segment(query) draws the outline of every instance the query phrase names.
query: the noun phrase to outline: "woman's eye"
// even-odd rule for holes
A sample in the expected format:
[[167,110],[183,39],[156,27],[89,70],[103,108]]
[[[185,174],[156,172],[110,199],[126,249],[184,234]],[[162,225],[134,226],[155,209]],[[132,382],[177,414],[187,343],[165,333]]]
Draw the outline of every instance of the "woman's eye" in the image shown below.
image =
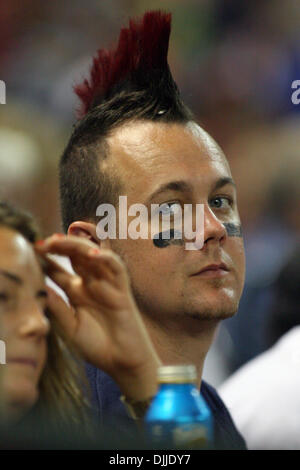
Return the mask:
[[226,209],[228,209],[232,207],[233,202],[231,198],[227,197],[215,197],[210,201],[210,205],[215,208]]
[[50,319],[51,315],[50,311],[48,307],[45,307],[43,310],[44,316],[48,319]]
[[161,204],[159,208],[159,212],[164,215],[169,215],[169,214],[174,216],[182,213],[182,209],[180,203],[178,202],[172,202],[170,203],[165,203]]
[[9,300],[9,296],[8,294],[4,292],[0,292],[0,302],[5,302]]

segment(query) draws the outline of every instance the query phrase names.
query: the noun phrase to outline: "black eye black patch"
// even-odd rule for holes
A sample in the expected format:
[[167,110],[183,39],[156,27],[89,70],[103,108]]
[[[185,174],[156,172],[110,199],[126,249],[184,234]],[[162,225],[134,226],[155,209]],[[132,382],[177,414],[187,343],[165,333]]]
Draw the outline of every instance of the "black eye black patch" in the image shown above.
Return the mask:
[[[169,231],[161,232],[155,235],[153,239],[153,243],[155,247],[160,248],[164,248],[172,245],[176,245],[180,246],[184,245],[184,240],[179,238],[175,239],[175,233],[181,236],[181,232],[177,231],[173,229],[170,229],[170,235]],[[242,237],[242,229],[240,224],[228,223],[223,223],[229,237]]]
[[242,237],[242,228],[240,224],[229,223],[225,223],[223,224],[227,232],[228,236],[233,237]]
[[182,239],[175,239],[175,233],[178,237],[178,235],[182,236],[180,232],[173,229],[169,229],[171,230],[169,231],[161,232],[160,233],[155,235],[153,239],[154,246],[158,248],[163,248],[167,247],[171,245],[180,245],[180,246],[184,244],[184,240]]

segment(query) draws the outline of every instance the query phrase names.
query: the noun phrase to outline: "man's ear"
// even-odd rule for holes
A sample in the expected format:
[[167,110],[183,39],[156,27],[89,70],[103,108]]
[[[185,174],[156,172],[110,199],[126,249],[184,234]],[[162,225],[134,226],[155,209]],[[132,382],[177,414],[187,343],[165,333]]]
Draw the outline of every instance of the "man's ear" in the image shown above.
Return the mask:
[[68,229],[68,235],[83,237],[88,239],[98,245],[102,242],[101,241],[97,236],[96,231],[96,225],[92,223],[83,221],[76,221],[71,223]]

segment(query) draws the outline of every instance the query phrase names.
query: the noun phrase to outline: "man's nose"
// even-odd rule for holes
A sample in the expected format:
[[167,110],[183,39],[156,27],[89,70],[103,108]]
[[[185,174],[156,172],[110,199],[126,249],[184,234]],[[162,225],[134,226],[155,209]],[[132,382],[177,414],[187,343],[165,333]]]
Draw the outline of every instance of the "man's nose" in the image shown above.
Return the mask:
[[226,229],[224,225],[220,219],[216,215],[210,207],[206,203],[204,206],[204,237],[203,241],[204,243],[204,247],[208,245],[208,244],[217,243],[223,244],[226,239],[227,235]]
[[45,336],[48,334],[50,326],[49,321],[40,305],[34,300],[30,301],[29,300],[21,313],[22,319],[20,325],[19,331],[22,336],[38,337],[37,338]]

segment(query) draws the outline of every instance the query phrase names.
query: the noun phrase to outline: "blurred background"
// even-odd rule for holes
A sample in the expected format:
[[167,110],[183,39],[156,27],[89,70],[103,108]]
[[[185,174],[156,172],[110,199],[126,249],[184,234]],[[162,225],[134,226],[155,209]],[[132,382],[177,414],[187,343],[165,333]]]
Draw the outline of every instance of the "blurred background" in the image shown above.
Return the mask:
[[220,144],[228,158],[238,189],[240,214],[242,219],[247,261],[246,284],[238,315],[222,324],[205,366],[204,377],[217,387],[237,368],[267,348],[266,336],[276,276],[299,239],[300,231],[300,106],[292,103],[292,82],[300,78],[300,9],[297,0],[250,0],[167,0],[163,2],[151,0],[71,0],[44,2],[40,0],[0,0],[0,79],[6,83],[6,105],[0,104],[0,196],[32,212],[38,220],[45,235],[61,230],[58,196],[57,164],[75,121],[75,111],[79,104],[72,90],[73,85],[86,76],[93,55],[99,47],[109,47],[116,42],[120,27],[128,24],[128,17],[142,14],[148,9],[162,8],[172,12],[173,20],[169,58],[171,69],[186,103],[191,106],[199,122]]

